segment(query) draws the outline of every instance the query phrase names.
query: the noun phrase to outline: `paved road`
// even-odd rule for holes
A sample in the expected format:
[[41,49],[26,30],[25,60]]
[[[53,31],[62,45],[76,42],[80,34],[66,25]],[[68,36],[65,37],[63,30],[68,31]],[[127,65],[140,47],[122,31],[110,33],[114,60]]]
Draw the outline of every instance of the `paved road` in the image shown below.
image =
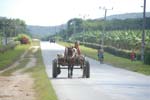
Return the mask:
[[53,43],[45,42],[41,42],[42,53],[45,65],[46,65],[46,70],[49,77],[55,90],[59,100],[150,100],[150,76],[147,76],[133,72],[117,68],[114,68],[113,66],[105,64],[100,64],[96,61],[88,58],[91,68],[91,76],[89,79],[81,78],[82,73],[80,69],[78,69],[74,70],[74,75],[72,79],[68,79],[67,76],[67,70],[62,70],[62,72],[58,77],[57,79],[52,79],[52,61],[56,56],[57,53],[63,53],[64,47],[61,46]]

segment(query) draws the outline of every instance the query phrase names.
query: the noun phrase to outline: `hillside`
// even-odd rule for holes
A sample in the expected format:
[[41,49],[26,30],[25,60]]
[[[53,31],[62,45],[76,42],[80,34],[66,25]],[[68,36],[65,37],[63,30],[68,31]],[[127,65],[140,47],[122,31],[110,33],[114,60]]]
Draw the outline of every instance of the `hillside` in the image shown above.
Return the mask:
[[45,36],[52,35],[60,31],[61,30],[66,28],[66,25],[52,26],[40,26],[28,25],[27,27],[28,31],[32,34],[33,37],[41,37]]
[[[42,38],[40,37],[52,35],[58,32],[63,29],[66,29],[67,27],[66,22],[66,24],[55,26],[38,26],[28,25],[27,27],[29,31],[32,35],[33,37],[37,37]],[[134,19],[139,18],[143,18],[143,13],[128,13],[124,14],[120,14],[116,15],[107,16],[107,20],[120,19],[122,20],[127,19],[132,19],[130,18]],[[150,17],[150,12],[147,12],[146,15],[146,17]],[[98,19],[93,19],[96,20],[100,20]],[[99,18],[102,19],[104,18]]]
[[30,33],[35,34],[53,34],[59,31],[60,29],[60,27],[58,26],[38,26],[28,25],[27,27],[30,32]]
[[[107,16],[107,20],[118,19],[124,20],[125,19],[134,18],[132,19],[139,18],[143,18],[143,13],[126,13],[124,14],[119,14],[115,15]],[[147,12],[146,15],[146,17],[150,17],[150,12]]]

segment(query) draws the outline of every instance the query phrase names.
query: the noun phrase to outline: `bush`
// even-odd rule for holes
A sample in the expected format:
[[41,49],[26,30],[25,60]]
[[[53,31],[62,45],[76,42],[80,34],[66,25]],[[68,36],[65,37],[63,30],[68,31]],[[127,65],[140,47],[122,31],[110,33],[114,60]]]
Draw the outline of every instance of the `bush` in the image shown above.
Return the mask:
[[31,43],[31,39],[28,35],[24,34],[19,34],[16,38],[15,40],[18,41],[20,41],[21,44],[30,44]]
[[[125,58],[130,59],[130,54],[131,52],[126,50],[118,49],[114,47],[108,46],[104,46],[104,51],[105,51],[113,55]],[[92,49],[97,49],[101,46],[99,44],[87,43],[83,42],[85,43],[82,42],[79,44],[84,45],[87,47],[94,48]],[[141,56],[139,53],[136,53],[136,60],[140,60]]]
[[144,63],[150,65],[150,48],[146,47],[145,49],[144,58]]

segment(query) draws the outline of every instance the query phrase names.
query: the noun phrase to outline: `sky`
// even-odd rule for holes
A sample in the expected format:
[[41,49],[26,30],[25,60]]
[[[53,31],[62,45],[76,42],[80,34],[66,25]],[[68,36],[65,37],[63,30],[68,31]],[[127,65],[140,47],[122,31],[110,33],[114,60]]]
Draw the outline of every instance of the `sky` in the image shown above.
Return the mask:
[[[69,20],[72,18],[92,19],[104,17],[104,11],[102,8],[110,9],[113,8],[113,10],[108,10],[107,15],[107,16],[117,14],[129,13],[138,12],[143,12],[143,8],[140,6],[143,6],[143,1],[145,0],[0,0],[0,16],[10,18],[17,18],[21,19],[25,21],[27,25],[33,25],[48,26],[52,26],[64,24]],[[150,6],[147,5],[150,4],[150,0],[146,0],[146,12],[150,12]]]

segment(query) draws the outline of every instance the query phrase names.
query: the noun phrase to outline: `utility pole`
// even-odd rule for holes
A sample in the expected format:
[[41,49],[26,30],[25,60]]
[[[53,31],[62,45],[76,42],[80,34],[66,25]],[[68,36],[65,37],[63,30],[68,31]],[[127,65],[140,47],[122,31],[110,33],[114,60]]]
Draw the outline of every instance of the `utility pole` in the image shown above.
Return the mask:
[[85,28],[85,16],[83,16],[83,22],[82,20],[83,24],[83,34],[82,41],[84,44],[85,41],[84,40]]
[[[104,24],[103,29],[101,40],[101,46],[103,49],[104,42],[104,38],[105,30],[105,26]],[[101,9],[105,11],[104,20],[104,22],[106,22],[107,12],[109,10],[113,10],[113,8],[109,9],[108,9],[104,7],[103,8],[99,7],[99,9]]]
[[74,19],[73,24],[74,29],[73,27],[73,32],[75,35],[76,31],[76,21]]
[[6,20],[4,23],[4,34],[3,32],[4,36],[4,40],[3,45],[7,45],[7,33],[6,29],[8,26],[8,22]]
[[56,25],[55,27],[55,35],[56,33]]
[[[85,34],[86,30],[85,31],[86,23],[86,18],[89,17],[89,14],[85,14],[83,17],[83,23],[84,21],[83,30],[83,34],[84,34]],[[83,44],[85,42],[84,39],[84,35],[83,36],[82,39]]]
[[[83,31],[82,29],[83,34],[85,34],[86,30],[85,28],[86,26],[86,22],[87,18],[91,15],[87,14],[84,14],[84,15],[79,14],[79,17],[80,15],[83,23]],[[82,42],[84,42],[84,36],[82,38]]]
[[144,61],[144,57],[145,43],[145,26],[146,20],[145,16],[146,8],[146,0],[144,0],[143,14],[143,25],[142,29],[143,28],[142,35],[142,39],[141,43],[142,41],[141,46],[141,61]]

